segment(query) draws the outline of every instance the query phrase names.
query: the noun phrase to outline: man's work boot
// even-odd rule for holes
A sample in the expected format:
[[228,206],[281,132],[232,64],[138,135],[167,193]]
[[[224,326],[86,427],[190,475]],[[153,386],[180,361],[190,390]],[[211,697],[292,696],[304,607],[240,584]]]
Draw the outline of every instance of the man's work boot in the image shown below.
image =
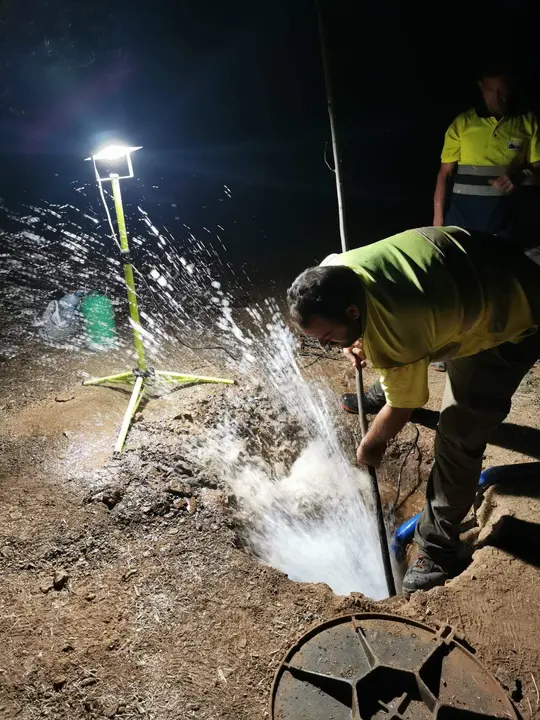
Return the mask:
[[[384,393],[379,383],[375,382],[364,394],[364,410],[366,414],[375,415],[383,408],[386,403]],[[358,403],[358,399],[356,393],[347,393],[342,395],[340,399],[341,406],[347,413],[355,414],[359,414]]]
[[409,595],[418,590],[428,591],[434,587],[443,585],[448,577],[447,573],[424,553],[420,552],[409,567],[404,577],[402,587],[405,595]]

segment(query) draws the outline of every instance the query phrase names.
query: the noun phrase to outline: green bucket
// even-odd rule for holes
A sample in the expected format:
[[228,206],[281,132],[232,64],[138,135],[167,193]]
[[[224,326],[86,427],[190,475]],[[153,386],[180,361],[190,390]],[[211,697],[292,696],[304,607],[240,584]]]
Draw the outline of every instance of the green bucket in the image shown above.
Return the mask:
[[89,347],[93,349],[100,350],[107,349],[114,345],[116,338],[116,333],[114,309],[111,301],[105,296],[93,291],[87,295],[81,303],[80,308],[80,312],[83,317],[86,337]]

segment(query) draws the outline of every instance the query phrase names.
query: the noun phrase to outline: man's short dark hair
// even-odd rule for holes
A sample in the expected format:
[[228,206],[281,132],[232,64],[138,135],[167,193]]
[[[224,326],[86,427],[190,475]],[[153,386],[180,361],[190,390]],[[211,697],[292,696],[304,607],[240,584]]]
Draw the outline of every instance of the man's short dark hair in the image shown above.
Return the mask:
[[477,80],[482,81],[490,78],[501,77],[505,76],[510,79],[514,79],[514,75],[511,68],[499,67],[496,66],[494,67],[481,68],[477,73]]
[[352,305],[360,306],[363,295],[363,286],[359,277],[351,268],[344,266],[330,266],[324,267],[317,266],[308,269],[298,276],[287,292],[287,298],[292,319],[302,327],[308,326],[313,316],[319,315],[329,320],[342,323],[347,322],[346,309]]

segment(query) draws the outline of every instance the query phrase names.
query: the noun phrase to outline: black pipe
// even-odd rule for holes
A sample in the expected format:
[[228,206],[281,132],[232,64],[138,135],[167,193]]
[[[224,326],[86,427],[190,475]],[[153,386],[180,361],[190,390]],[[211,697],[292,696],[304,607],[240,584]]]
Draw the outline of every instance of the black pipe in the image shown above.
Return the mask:
[[[377,480],[376,469],[372,466],[367,466],[367,470],[370,478],[371,489],[375,500],[377,525],[381,552],[385,576],[389,597],[396,595],[396,590],[391,561],[387,534],[384,519],[381,499]],[[366,416],[364,408],[364,394],[362,370],[360,364],[360,359],[356,358],[357,365],[356,370],[356,384],[360,425],[362,440],[365,436],[368,429]]]

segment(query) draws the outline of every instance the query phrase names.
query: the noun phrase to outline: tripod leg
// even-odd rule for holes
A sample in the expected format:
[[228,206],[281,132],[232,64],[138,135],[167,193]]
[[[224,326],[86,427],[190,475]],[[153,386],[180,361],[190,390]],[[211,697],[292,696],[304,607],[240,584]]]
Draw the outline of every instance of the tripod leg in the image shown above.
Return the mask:
[[226,384],[231,385],[236,384],[236,381],[228,379],[213,377],[192,375],[165,371],[156,371],[156,375],[163,380],[168,382],[205,383]]
[[83,386],[90,386],[108,383],[112,383],[119,382],[117,383],[129,382],[133,377],[133,372],[131,371],[105,377],[97,378],[93,378],[83,381]]
[[125,442],[133,417],[135,414],[144,393],[144,378],[139,376],[136,380],[133,390],[116,443],[114,450],[115,454],[120,453],[124,446]]

